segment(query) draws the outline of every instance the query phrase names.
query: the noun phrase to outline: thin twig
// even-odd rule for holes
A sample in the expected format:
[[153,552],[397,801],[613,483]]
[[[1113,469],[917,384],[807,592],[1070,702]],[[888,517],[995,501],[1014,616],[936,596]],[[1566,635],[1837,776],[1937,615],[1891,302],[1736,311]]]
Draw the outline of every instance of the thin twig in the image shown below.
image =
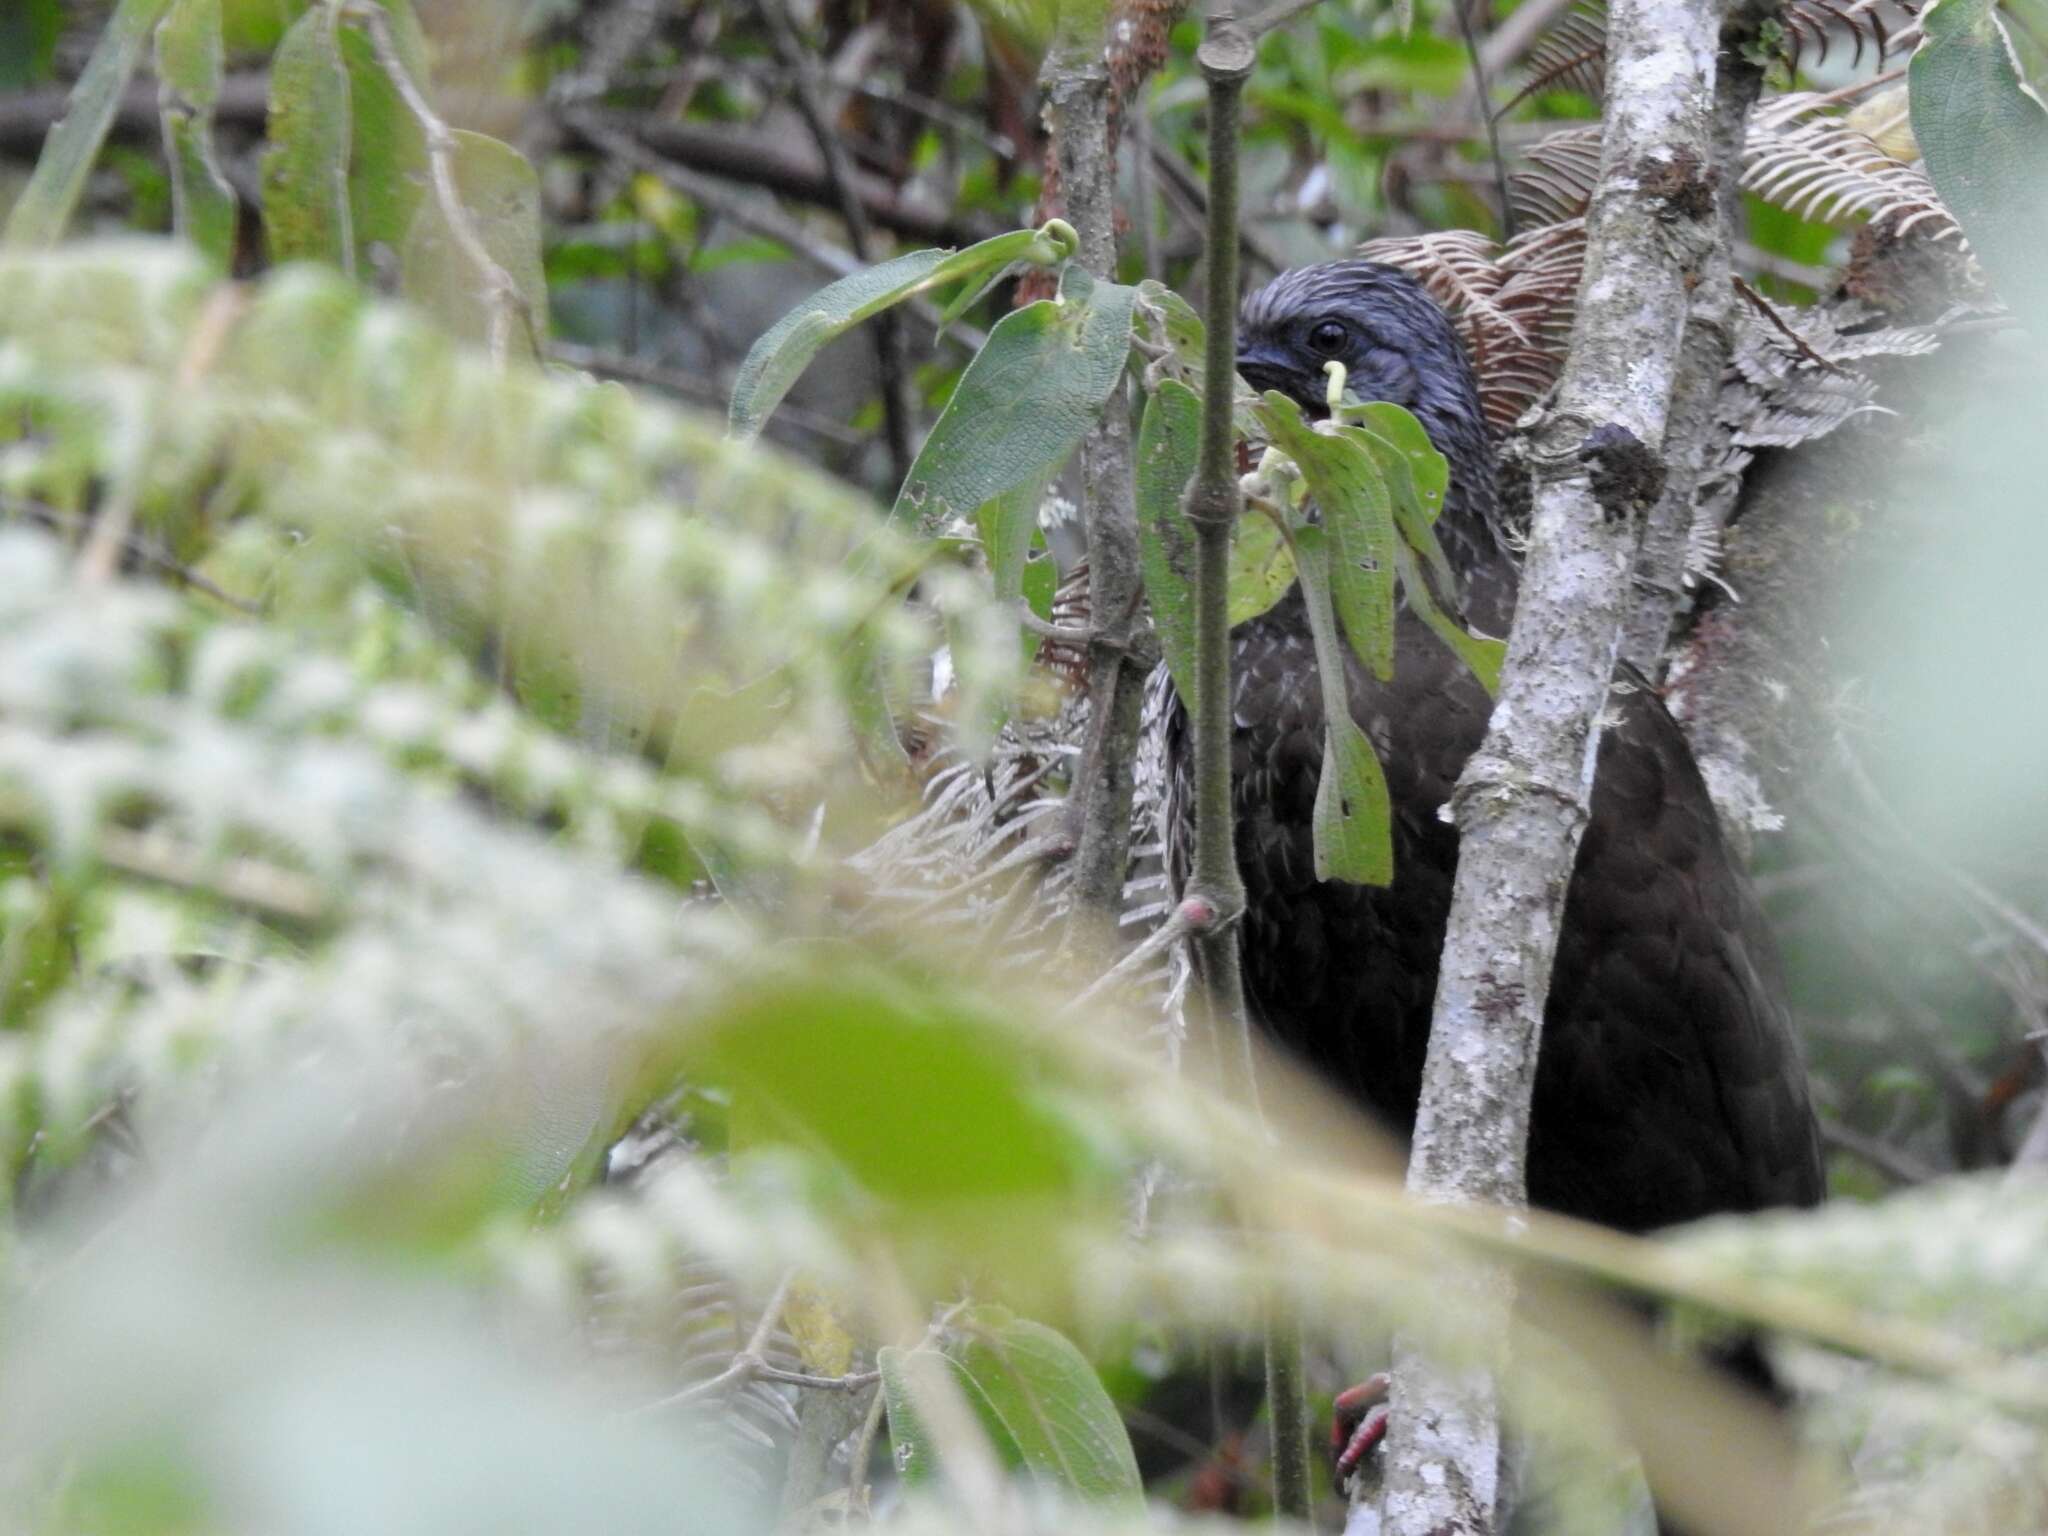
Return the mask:
[[1824,1119],[1820,1125],[1824,1143],[1847,1152],[1875,1168],[1896,1183],[1910,1186],[1928,1182],[1939,1176],[1938,1171],[1913,1155],[1833,1119]]
[[474,225],[456,179],[455,162],[460,145],[454,132],[430,105],[402,58],[386,12],[380,5],[351,0],[342,13],[364,26],[379,65],[423,134],[436,204],[454,240],[477,273],[489,312],[488,345],[493,362],[502,367],[507,358],[514,321],[523,322],[537,357],[543,350],[536,319],[526,298],[511,276],[492,254]]
[[[587,111],[563,112],[562,124],[588,145],[618,161],[648,172],[718,215],[790,249],[819,270],[840,278],[862,269],[854,254],[815,238],[802,225],[773,206],[745,198],[709,176],[700,174],[659,154],[631,134]],[[986,333],[957,319],[942,328],[947,335],[970,350],[978,350],[987,341]],[[941,329],[941,312],[923,298],[912,298],[907,307],[935,329]]]
[[[1154,136],[1151,147],[1154,166],[1162,173],[1164,185],[1169,186],[1198,219],[1207,217],[1209,190],[1203,179],[1162,138]],[[1260,231],[1240,220],[1237,231],[1240,248],[1273,274],[1281,273],[1293,264],[1284,252]]]
[[1321,0],[1278,0],[1273,4],[1237,25],[1255,40],[1314,8]]
[[820,1390],[857,1391],[877,1383],[880,1378],[878,1371],[856,1372],[838,1376],[823,1376],[786,1370],[762,1362],[753,1368],[753,1379]]
[[[122,544],[123,551],[184,586],[255,618],[265,611],[261,603],[226,591],[201,572],[181,562],[145,536],[131,533]],[[16,516],[58,532],[75,532],[89,526],[100,526],[88,518],[39,501],[0,493],[0,513]]]
[[[1513,240],[1516,232],[1513,201],[1510,195],[1506,162],[1502,152],[1498,128],[1498,113],[1483,109],[1480,115],[1484,125],[1501,208],[1502,228],[1501,242],[1505,244]],[[1488,73],[1470,13],[1470,6],[1475,0],[1452,0],[1451,7],[1467,52],[1472,78],[1472,91],[1482,108],[1492,100]]]
[[1737,293],[1778,332],[1788,340],[1801,358],[1828,372],[1844,377],[1851,377],[1850,371],[1817,353],[1783,318],[1767,300],[1739,276],[1732,276],[1731,280]]
[[248,302],[239,290],[225,283],[212,290],[188,337],[170,384],[154,391],[142,430],[140,447],[131,457],[129,470],[116,478],[86,540],[76,565],[80,580],[90,584],[105,582],[116,573],[121,552],[131,546],[136,505],[146,467],[154,452],[163,413],[191,393],[218,356],[228,334]]
[[1137,946],[1075,996],[1068,1007],[1079,1009],[1139,972],[1158,955],[1183,940],[1217,925],[1217,915],[1204,903],[1183,901],[1174,907],[1165,921],[1157,927]]
[[[766,1345],[786,1303],[797,1273],[793,1268],[785,1272],[766,1304],[747,1343],[717,1375],[654,1402],[629,1411],[627,1417],[636,1417],[661,1411],[713,1395],[750,1380],[759,1379],[770,1369],[764,1357]],[[837,1378],[799,1379],[801,1385],[837,1385]]]
[[1024,628],[1029,632],[1044,639],[1075,646],[1087,646],[1098,638],[1094,627],[1063,626],[1041,618],[1025,604],[1019,603],[1019,616]]
[[[855,257],[865,265],[873,261],[873,237],[865,207],[854,189],[851,168],[845,150],[827,117],[817,91],[814,65],[802,46],[784,9],[784,0],[759,0],[759,7],[791,77],[792,94],[819,151]],[[909,394],[900,317],[892,307],[874,318],[873,337],[888,443],[896,482],[906,480],[913,463],[912,431],[913,413]]]
[[110,868],[181,889],[204,893],[269,919],[305,928],[317,924],[328,914],[331,906],[318,883],[294,871],[246,857],[212,860],[158,832],[139,832],[108,825],[98,833],[96,850],[101,861]]
[[[604,377],[645,385],[724,412],[728,402],[728,391],[715,382],[677,368],[667,367],[611,350],[556,341],[550,350],[555,361]],[[778,406],[773,422],[796,428],[842,446],[860,446],[867,438],[843,424],[786,402]]]

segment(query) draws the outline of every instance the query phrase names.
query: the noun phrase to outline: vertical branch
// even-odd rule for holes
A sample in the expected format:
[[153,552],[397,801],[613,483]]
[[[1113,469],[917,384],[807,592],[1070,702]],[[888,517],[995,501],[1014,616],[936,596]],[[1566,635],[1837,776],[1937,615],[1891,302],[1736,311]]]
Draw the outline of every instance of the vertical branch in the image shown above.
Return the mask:
[[[1588,215],[1588,249],[1581,298],[1557,401],[1533,437],[1534,494],[1529,548],[1500,693],[1484,743],[1465,768],[1451,802],[1461,844],[1407,1184],[1420,1200],[1519,1207],[1524,1201],[1529,1111],[1539,1037],[1568,880],[1588,811],[1600,720],[1617,662],[1643,520],[1666,482],[1664,445],[1690,300],[1719,229],[1713,166],[1718,0],[1614,0],[1609,9],[1609,65],[1600,177]],[[1403,1342],[1398,1346],[1383,1518],[1387,1536],[1494,1531],[1500,1434],[1493,1383],[1483,1370],[1439,1373]],[[1497,1339],[1507,1280],[1491,1275],[1477,1282],[1478,1320]]]
[[[1231,533],[1242,503],[1235,467],[1232,409],[1235,392],[1240,117],[1242,89],[1256,58],[1251,36],[1233,18],[1229,0],[1219,0],[1210,13],[1207,34],[1196,58],[1208,87],[1209,191],[1205,254],[1207,273],[1203,406],[1198,465],[1185,505],[1197,539],[1195,688],[1190,707],[1194,748],[1196,855],[1184,909],[1201,913],[1194,930],[1197,962],[1219,1048],[1243,1052],[1243,1084],[1251,1088],[1250,1036],[1241,978],[1237,922],[1246,902],[1235,854],[1232,796],[1228,573]],[[1267,1305],[1265,1346],[1268,1399],[1273,1424],[1275,1496],[1280,1515],[1308,1522],[1312,1508],[1300,1327],[1291,1307],[1276,1299]]]
[[[1128,866],[1133,777],[1143,685],[1151,660],[1134,649],[1146,633],[1139,610],[1142,593],[1127,396],[1119,386],[1080,449],[1092,619],[1088,678],[1089,728],[1073,800],[1075,930],[1101,955],[1111,948]],[[1077,260],[1100,277],[1115,279],[1115,159],[1109,139],[1111,81],[1104,53],[1106,0],[1062,0],[1055,37],[1042,76],[1046,116],[1057,160],[1066,217],[1081,237]]]
[[1663,494],[1647,518],[1637,568],[1637,586],[1624,632],[1622,656],[1651,679],[1657,678],[1672,625],[1684,603],[1685,566],[1694,526],[1694,501],[1709,445],[1724,372],[1733,346],[1736,307],[1731,258],[1741,200],[1730,194],[1740,174],[1749,118],[1761,91],[1764,70],[1747,56],[1764,15],[1777,10],[1768,0],[1746,0],[1724,30],[1717,65],[1710,171],[1720,210],[1692,297],[1663,450],[1670,471]]

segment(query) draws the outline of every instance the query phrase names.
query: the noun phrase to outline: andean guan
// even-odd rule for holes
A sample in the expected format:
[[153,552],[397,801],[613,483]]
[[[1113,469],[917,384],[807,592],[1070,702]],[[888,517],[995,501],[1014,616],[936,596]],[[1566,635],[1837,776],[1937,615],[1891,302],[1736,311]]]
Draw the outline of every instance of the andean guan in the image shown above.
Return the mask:
[[[1526,1177],[1532,1204],[1634,1233],[1716,1213],[1815,1203],[1823,1191],[1818,1136],[1770,937],[1746,878],[1729,851],[1684,734],[1645,680],[1633,676],[1610,697],[1615,720],[1602,734],[1588,822],[1567,894],[1537,1066]],[[1457,852],[1457,831],[1439,814],[1486,728],[1491,702],[1479,682],[1405,605],[1397,618],[1394,676],[1383,683],[1347,654],[1349,707],[1382,759],[1391,797],[1395,878],[1382,889],[1316,879],[1310,822],[1322,759],[1323,708],[1305,610],[1298,590],[1232,634],[1235,847],[1249,899],[1240,937],[1248,1005],[1265,1030],[1402,1135],[1413,1130]],[[1238,371],[1253,387],[1276,389],[1323,415],[1327,360],[1340,361],[1358,398],[1393,402],[1413,412],[1450,465],[1451,480],[1436,528],[1460,590],[1450,595],[1471,627],[1505,636],[1520,576],[1499,521],[1495,464],[1472,367],[1447,316],[1413,278],[1383,264],[1350,260],[1291,271],[1249,296],[1242,309]],[[1177,699],[1166,716],[1168,878],[1179,891],[1193,863],[1191,723]]]

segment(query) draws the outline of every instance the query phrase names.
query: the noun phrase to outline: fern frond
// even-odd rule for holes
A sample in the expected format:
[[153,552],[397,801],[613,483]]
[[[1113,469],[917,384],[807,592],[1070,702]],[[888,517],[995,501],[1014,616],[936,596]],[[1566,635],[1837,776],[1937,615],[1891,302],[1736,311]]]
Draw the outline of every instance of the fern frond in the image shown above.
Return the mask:
[[1526,100],[1552,90],[1574,91],[1599,102],[1604,93],[1606,57],[1606,8],[1599,0],[1581,0],[1558,18],[1531,47],[1524,61],[1524,80],[1517,92],[1497,110],[1497,115],[1505,115]]
[[1770,102],[1758,111],[1752,122],[1740,185],[1767,201],[1801,217],[1837,224],[1859,219],[1895,221],[1900,235],[1915,231],[1934,240],[1960,239],[1962,233],[1921,168],[1897,161],[1841,117],[1825,115],[1825,99],[1812,93],[1795,93]]

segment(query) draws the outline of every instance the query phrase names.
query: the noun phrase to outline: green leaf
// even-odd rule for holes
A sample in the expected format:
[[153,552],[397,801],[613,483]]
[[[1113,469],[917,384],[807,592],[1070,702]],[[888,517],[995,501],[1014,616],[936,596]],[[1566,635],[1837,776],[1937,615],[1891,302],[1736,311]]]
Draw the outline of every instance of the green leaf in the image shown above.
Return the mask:
[[1233,627],[1271,609],[1293,585],[1296,574],[1293,552],[1274,519],[1261,514],[1241,516],[1236,524],[1231,552],[1228,621]]
[[1295,530],[1297,565],[1312,629],[1325,714],[1325,740],[1321,773],[1312,814],[1316,878],[1372,885],[1389,885],[1393,876],[1390,799],[1384,775],[1373,748],[1350,715],[1344,651],[1336,629],[1330,590],[1330,541],[1321,527],[1307,526]]
[[1410,548],[1421,554],[1445,591],[1455,590],[1455,577],[1433,529],[1448,486],[1448,462],[1435,450],[1421,424],[1401,407],[1381,402],[1358,408],[1365,422],[1342,430],[1373,455],[1387,484],[1396,529]]
[[[1419,420],[1402,407],[1388,402],[1372,402],[1346,409],[1347,418],[1357,416],[1357,429],[1375,440],[1375,453],[1386,453],[1381,462],[1398,497],[1403,491],[1412,496],[1427,523],[1433,524],[1441,511],[1449,480],[1448,461],[1436,449]],[[1392,471],[1398,464],[1406,477],[1397,483]]]
[[1472,635],[1438,605],[1423,573],[1417,567],[1415,554],[1404,545],[1396,549],[1396,560],[1403,591],[1411,609],[1471,670],[1490,696],[1497,696],[1506,649],[1506,641]]
[[1023,595],[1033,614],[1040,619],[1050,621],[1060,579],[1059,567],[1045,547],[1043,529],[1035,531],[1032,552],[1025,565],[1021,583]]
[[[349,163],[349,192],[353,234],[359,259],[369,262],[380,255],[394,262],[404,253],[428,184],[425,132],[380,63],[367,31],[357,26],[344,29],[340,39],[351,87],[351,153]],[[398,57],[419,89],[425,93],[430,81],[426,42],[409,0],[381,0]]]
[[1200,425],[1200,398],[1191,387],[1168,379],[1147,400],[1136,446],[1135,486],[1142,573],[1154,623],[1171,676],[1183,697],[1193,697],[1196,627],[1195,601],[1196,535],[1182,502],[1197,463]]
[[200,251],[215,274],[225,276],[233,264],[239,209],[236,195],[217,158],[212,119],[223,73],[220,0],[176,0],[156,32],[157,72],[163,84],[162,120],[171,175],[174,231]]
[[264,158],[264,220],[273,261],[321,260],[354,275],[354,248],[348,186],[351,99],[348,74],[341,54],[335,10],[316,4],[292,26],[271,63],[269,149]]
[[1388,488],[1364,434],[1344,430],[1319,432],[1304,419],[1297,403],[1276,391],[1268,391],[1255,413],[1268,432],[1270,441],[1294,458],[1320,511],[1328,548],[1327,569],[1335,615],[1355,652],[1382,681],[1391,677],[1393,667],[1395,552],[1397,542]]
[[1125,372],[1136,289],[1096,280],[1082,268],[1069,266],[1058,299],[1037,302],[1003,317],[970,363],[907,476],[891,518],[930,534],[1064,459],[1082,439]]
[[220,34],[220,0],[175,0],[155,31],[156,69],[162,83],[170,87],[189,107],[210,109],[217,101],[223,70],[223,52]]
[[1008,1464],[1026,1470],[1036,1483],[1135,1514],[1144,1510],[1143,1489],[1127,1431],[1093,1367],[1070,1340],[1053,1329],[996,1307],[981,1307],[965,1316],[962,1340],[952,1358],[991,1439]]
[[153,29],[170,0],[122,0],[71,94],[65,116],[51,129],[32,176],[9,213],[4,244],[19,247],[50,247],[62,238]]
[[994,592],[999,601],[1012,604],[1022,596],[1024,575],[1046,487],[1058,466],[1049,466],[1043,475],[1019,485],[990,500],[977,510],[976,519],[991,573]]
[[1158,313],[1166,339],[1181,364],[1193,377],[1200,378],[1205,364],[1204,356],[1206,328],[1201,316],[1185,298],[1156,280],[1146,279],[1138,285],[1140,303]]
[[1959,222],[1998,294],[2039,333],[2048,335],[2048,285],[2039,274],[2048,245],[2048,109],[2019,69],[2012,36],[1994,0],[1935,0],[1921,15],[1925,38],[1908,65],[1911,120],[1929,178]]
[[[512,324],[508,338],[519,355],[532,356],[532,338],[547,334],[547,293],[541,251],[539,183],[532,165],[513,147],[486,135],[457,130],[454,169],[457,192],[473,230],[489,255],[511,280],[529,320]],[[474,341],[486,341],[505,320],[500,307],[491,301],[478,265],[457,238],[439,201],[430,196],[422,201],[404,253],[402,292],[441,319],[453,333]]]
[[925,290],[955,280],[996,272],[1020,260],[1044,265],[1061,258],[1062,244],[1043,230],[1020,230],[997,236],[961,250],[931,249],[909,253],[840,279],[801,303],[754,343],[735,378],[729,414],[730,435],[743,440],[756,435],[821,347],[862,321]]
[[897,1476],[909,1487],[926,1487],[936,1483],[940,1470],[938,1446],[918,1405],[913,1379],[922,1373],[928,1381],[932,1375],[955,1370],[950,1360],[936,1349],[903,1350],[892,1346],[877,1350],[876,1363]]
[[[1049,482],[1060,466],[1054,464],[1039,476],[997,496],[977,510],[976,520],[989,567],[994,595],[1008,613],[1015,614],[1023,592],[1032,545],[1039,532],[1039,510]],[[991,743],[1007,717],[1011,701],[1004,692],[984,690],[987,707],[968,739]],[[1014,620],[1020,650],[1027,662],[1036,654],[1041,637],[1024,629],[1021,614]],[[956,658],[968,652],[953,626],[947,628]],[[1050,560],[1038,562],[1049,570]]]
[[[749,988],[688,1049],[699,1079],[726,1083],[745,1104],[759,1138],[823,1151],[873,1198],[905,1210],[944,1210],[971,1221],[1002,1221],[1002,1205],[1022,1199],[1068,1202],[1087,1179],[1094,1155],[1044,1095],[1043,1068],[964,998],[932,986],[913,987],[836,951],[826,963]],[[893,1106],[886,1116],[872,1112],[880,1101]]]

